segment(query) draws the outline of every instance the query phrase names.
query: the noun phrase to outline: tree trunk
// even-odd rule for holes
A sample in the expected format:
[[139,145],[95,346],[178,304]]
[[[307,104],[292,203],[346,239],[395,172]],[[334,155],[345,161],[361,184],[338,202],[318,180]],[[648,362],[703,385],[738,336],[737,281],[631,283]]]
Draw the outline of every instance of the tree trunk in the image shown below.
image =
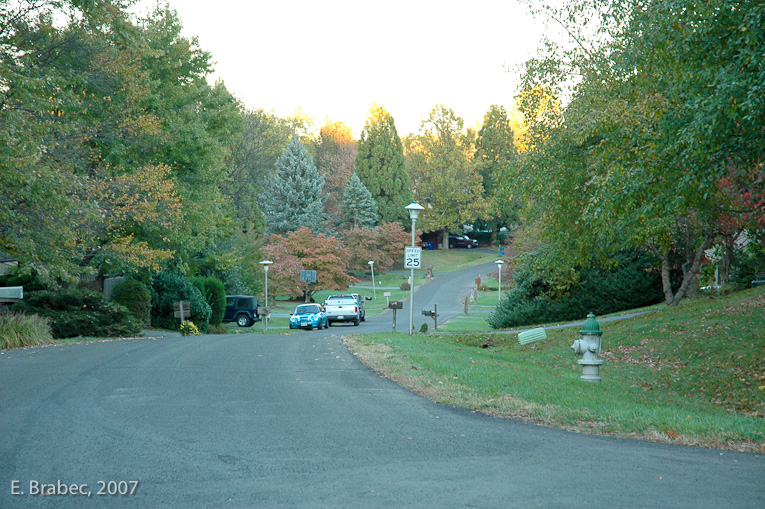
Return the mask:
[[661,274],[663,290],[666,304],[671,307],[675,306],[686,296],[695,275],[699,272],[700,264],[706,250],[712,243],[714,239],[713,235],[709,233],[705,233],[703,240],[692,256],[690,252],[686,252],[686,262],[682,265],[683,275],[683,279],[678,291],[673,293],[671,285],[670,272],[669,249],[665,252],[660,251],[657,247],[649,243],[648,246],[657,256],[661,261]]
[[446,228],[444,228],[442,234],[442,249],[448,250],[449,248],[449,230]]

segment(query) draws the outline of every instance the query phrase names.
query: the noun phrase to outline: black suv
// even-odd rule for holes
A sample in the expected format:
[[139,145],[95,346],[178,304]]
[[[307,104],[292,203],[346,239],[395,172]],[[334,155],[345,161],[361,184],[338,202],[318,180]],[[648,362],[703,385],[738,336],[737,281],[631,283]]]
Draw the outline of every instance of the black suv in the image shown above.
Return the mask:
[[258,307],[257,298],[253,296],[241,295],[227,295],[225,312],[223,322],[236,322],[239,327],[248,327],[260,320],[258,313]]
[[470,249],[471,248],[478,247],[479,244],[477,240],[471,239],[465,235],[449,235],[449,248],[458,248],[462,247]]

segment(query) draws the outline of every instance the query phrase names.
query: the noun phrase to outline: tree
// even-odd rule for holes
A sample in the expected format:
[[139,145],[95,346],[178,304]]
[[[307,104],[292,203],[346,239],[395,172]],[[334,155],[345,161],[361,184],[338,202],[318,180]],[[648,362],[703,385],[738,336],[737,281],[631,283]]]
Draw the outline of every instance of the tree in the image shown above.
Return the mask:
[[265,220],[258,204],[258,197],[268,186],[268,182],[275,170],[275,163],[289,142],[292,133],[290,121],[281,119],[263,110],[255,110],[246,112],[244,128],[238,139],[231,146],[226,162],[229,172],[227,178],[222,184],[223,192],[230,198],[233,208],[234,226],[246,233],[251,231],[256,232],[264,230]]
[[343,220],[349,228],[362,228],[369,229],[374,227],[378,221],[377,206],[372,195],[354,172],[345,188],[341,209]]
[[349,253],[349,269],[361,272],[368,271],[368,262],[373,259],[377,271],[382,273],[390,269],[398,261],[403,261],[403,248],[409,244],[410,234],[405,231],[399,222],[382,222],[376,229],[353,228],[343,233],[343,241]]
[[358,154],[356,158],[356,173],[367,189],[371,192],[377,203],[378,211],[381,221],[397,221],[406,225],[409,219],[405,208],[412,200],[409,178],[406,170],[402,144],[397,132],[393,117],[382,107],[373,104],[358,145]]
[[[325,289],[345,291],[357,279],[347,273],[348,251],[342,247],[340,240],[335,237],[328,237],[323,234],[314,235],[310,229],[302,226],[296,230],[288,232],[284,235],[271,234],[270,243],[263,248],[263,253],[274,262],[271,269],[275,274],[276,293],[285,293],[295,297],[297,292],[303,292],[308,303],[312,294],[319,290]],[[300,270],[316,270],[318,279],[315,284],[308,285],[300,281]],[[269,284],[272,280],[269,273]]]
[[[545,56],[528,62],[521,92],[531,98],[544,84],[571,98],[562,114],[535,117],[534,109],[529,107],[531,147],[522,164],[525,197],[534,201],[533,216],[542,223],[543,240],[550,247],[548,264],[569,264],[595,256],[605,260],[621,248],[648,246],[661,261],[663,289],[667,305],[676,305],[688,292],[706,250],[720,235],[721,218],[754,212],[760,202],[743,203],[721,185],[732,168],[745,175],[740,181],[751,195],[759,195],[757,174],[762,172],[765,134],[761,128],[765,115],[762,79],[763,57],[753,49],[764,44],[765,36],[759,27],[765,13],[763,5],[740,5],[718,0],[700,3],[683,0],[644,3],[577,0],[550,12],[553,19],[570,22],[565,28],[576,37],[569,51],[552,48]],[[680,253],[683,276],[679,285],[673,287],[669,271],[675,266],[672,253]],[[595,19],[602,23],[587,35],[578,29]],[[580,79],[566,88],[566,78],[576,72]]]
[[282,233],[294,231],[303,226],[317,232],[327,232],[329,217],[323,209],[328,196],[323,193],[324,179],[319,173],[305,148],[295,135],[275,163],[276,171],[270,182],[270,189],[261,195],[261,204],[267,219],[269,232]]
[[18,258],[23,271],[36,271],[49,285],[75,281],[80,273],[104,274],[149,269],[171,262],[186,268],[191,257],[210,248],[216,239],[226,235],[225,200],[217,188],[226,170],[222,160],[227,145],[240,127],[238,103],[220,83],[211,88],[204,77],[210,72],[210,56],[180,34],[180,23],[171,11],[159,10],[135,24],[124,9],[124,2],[85,2],[73,1],[21,2],[0,10],[0,121],[4,125],[0,139],[0,249]]
[[488,204],[483,197],[483,187],[480,174],[472,161],[474,136],[473,131],[463,132],[464,121],[447,107],[440,105],[433,109],[428,119],[423,122],[423,134],[407,138],[407,155],[411,180],[417,201],[425,207],[420,216],[422,226],[424,231],[444,230],[444,248],[448,249],[448,231],[455,229],[466,223],[471,223],[487,216]]
[[353,138],[350,127],[341,122],[336,122],[331,124],[328,123],[320,129],[316,150],[317,167],[320,173],[325,179],[325,189],[329,195],[326,205],[327,212],[332,215],[339,213],[344,189],[355,170],[355,160],[357,156],[357,141]]
[[514,143],[514,135],[510,120],[503,106],[492,105],[484,118],[484,122],[478,134],[476,144],[475,163],[483,180],[484,197],[489,203],[490,216],[487,222],[492,232],[492,240],[494,241],[500,228],[510,226],[511,222],[517,221],[519,204],[509,192],[512,188],[508,181],[512,176],[512,168],[515,163],[517,152]]

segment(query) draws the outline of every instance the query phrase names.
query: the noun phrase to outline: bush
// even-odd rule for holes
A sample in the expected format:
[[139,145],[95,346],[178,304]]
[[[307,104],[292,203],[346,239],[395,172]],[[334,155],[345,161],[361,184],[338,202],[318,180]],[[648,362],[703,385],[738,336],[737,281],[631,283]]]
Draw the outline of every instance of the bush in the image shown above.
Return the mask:
[[50,319],[52,336],[57,339],[82,336],[97,337],[129,337],[140,333],[141,325],[123,305],[107,303],[103,294],[91,290],[69,289],[62,289],[53,291],[38,291],[25,294],[24,300],[17,302],[10,308],[14,311],[23,311],[36,314]]
[[200,291],[192,284],[188,278],[177,272],[164,271],[157,274],[154,279],[151,291],[151,326],[173,330],[180,330],[180,320],[174,317],[174,303],[187,300],[190,304],[190,313],[196,325],[201,332],[206,332],[208,327],[211,314],[211,308]]
[[52,343],[53,341],[49,319],[41,317],[38,315],[30,315],[23,313],[5,313],[0,315],[0,349],[5,349],[48,344]]
[[562,321],[584,319],[589,312],[601,315],[637,308],[661,302],[663,298],[660,275],[655,269],[654,260],[638,250],[618,254],[614,257],[617,263],[616,268],[608,269],[596,267],[581,268],[576,271],[560,271],[539,276],[527,265],[519,267],[515,278],[516,286],[512,288],[487,320],[494,329]]
[[143,328],[149,327],[151,320],[151,294],[148,288],[142,282],[132,279],[127,279],[113,288],[112,296],[112,302],[125,306]]
[[191,278],[191,281],[197,289],[201,292],[211,309],[211,315],[209,321],[209,325],[221,325],[224,316],[226,304],[225,288],[222,282],[214,276],[209,276],[204,278],[200,277]]
[[180,331],[183,336],[195,335],[199,335],[200,332],[194,323],[190,321],[186,320],[180,324]]

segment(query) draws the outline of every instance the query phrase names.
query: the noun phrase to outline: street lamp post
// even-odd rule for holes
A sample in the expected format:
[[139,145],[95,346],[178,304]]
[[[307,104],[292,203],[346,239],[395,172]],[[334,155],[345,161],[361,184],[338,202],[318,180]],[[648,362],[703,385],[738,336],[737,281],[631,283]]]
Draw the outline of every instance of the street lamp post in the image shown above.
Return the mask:
[[[265,273],[265,309],[268,310],[268,274],[269,266],[274,263],[268,259],[258,262],[263,266]],[[267,331],[268,325],[268,311],[266,311],[265,316],[261,319],[263,319],[264,328],[264,332]]]
[[501,301],[501,286],[502,272],[503,264],[506,263],[502,260],[496,260],[495,263],[497,264],[498,268],[498,301]]
[[[416,221],[421,210],[425,209],[415,201],[405,207],[408,211],[412,222],[412,230],[411,246],[415,248],[415,229]],[[411,270],[410,282],[409,321],[409,336],[413,335],[413,309],[414,269],[413,267]]]
[[368,264],[370,265],[372,276],[373,294],[373,298],[376,299],[376,290],[374,274],[374,261],[369,261]]

